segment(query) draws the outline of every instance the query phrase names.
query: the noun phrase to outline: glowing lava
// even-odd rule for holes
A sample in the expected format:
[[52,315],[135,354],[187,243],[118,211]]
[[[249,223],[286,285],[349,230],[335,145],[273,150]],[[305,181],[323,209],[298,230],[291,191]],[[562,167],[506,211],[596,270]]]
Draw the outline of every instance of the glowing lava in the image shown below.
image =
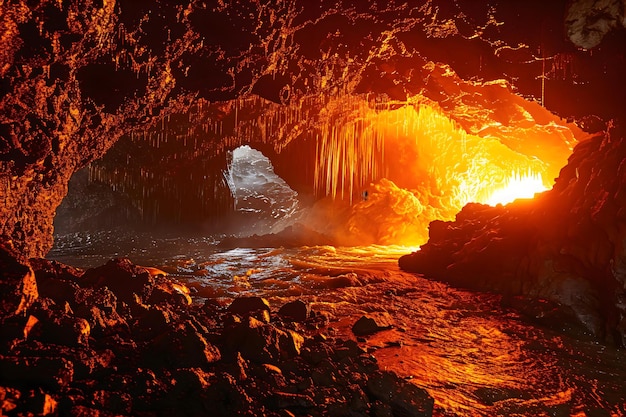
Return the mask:
[[530,172],[522,175],[518,173],[514,173],[503,187],[496,189],[486,202],[484,203],[493,206],[500,204],[505,205],[517,199],[523,198],[533,198],[536,193],[540,193],[549,189],[549,188],[544,185],[541,176],[538,174]]

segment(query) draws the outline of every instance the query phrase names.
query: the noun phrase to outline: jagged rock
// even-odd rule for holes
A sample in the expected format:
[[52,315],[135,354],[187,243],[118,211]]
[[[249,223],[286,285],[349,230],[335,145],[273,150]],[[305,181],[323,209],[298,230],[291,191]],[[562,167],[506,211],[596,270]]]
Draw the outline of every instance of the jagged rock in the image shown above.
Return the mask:
[[28,357],[0,357],[0,383],[9,383],[14,386],[39,387],[55,390],[65,387],[73,381],[74,373],[73,364],[69,360],[62,358]]
[[430,226],[428,243],[422,246],[420,251],[401,257],[398,263],[403,270],[418,272],[463,287],[485,291],[496,291],[509,297],[517,295],[548,300],[559,304],[572,311],[577,318],[596,338],[620,345],[626,337],[619,323],[626,312],[626,267],[626,214],[623,208],[626,203],[625,187],[626,181],[626,126],[621,122],[610,126],[608,131],[578,144],[565,167],[561,171],[552,189],[528,201],[519,200],[505,206],[490,207],[478,204],[468,204],[458,213],[454,222],[433,222]]
[[116,357],[111,350],[106,349],[97,351],[89,347],[83,345],[72,347],[36,341],[30,341],[27,343],[23,343],[14,349],[15,356],[34,358],[48,358],[53,359],[62,358],[72,363],[74,381],[88,378],[95,374],[110,368]]
[[179,393],[184,392],[186,393],[191,392],[199,394],[209,386],[211,377],[215,375],[206,372],[199,368],[188,368],[184,369],[179,369],[173,372],[172,376],[176,381],[175,388]]
[[40,296],[52,299],[57,304],[61,305],[66,302],[75,303],[75,296],[76,292],[79,287],[77,282],[80,278],[83,272],[76,268],[54,261],[43,259],[31,259],[30,262],[34,271],[38,290]]
[[136,303],[135,294],[142,302],[148,299],[155,284],[155,280],[145,268],[135,265],[128,259],[124,258],[119,258],[109,261],[105,265],[85,271],[79,283],[82,287],[90,287],[96,289],[107,287],[112,291],[119,300],[129,304]]
[[393,327],[393,321],[391,317],[388,313],[373,313],[367,316],[363,316],[355,322],[352,328],[352,332],[357,336],[363,336],[370,335],[383,330],[387,330]]
[[392,408],[389,404],[383,403],[380,401],[375,401],[372,405],[371,409],[372,411],[372,416],[375,417],[394,417],[394,413]]
[[277,328],[272,325],[264,323],[252,317],[248,317],[247,319],[230,327],[224,329],[223,338],[223,342],[226,350],[232,354],[239,352],[246,359],[258,363],[274,363],[283,358],[289,358],[299,354],[304,338],[297,333],[289,330],[284,331]]
[[157,336],[167,331],[167,327],[172,321],[172,316],[169,311],[158,306],[151,306],[148,311],[147,311],[138,318],[137,322],[133,327],[133,334],[140,340],[148,340]]
[[337,382],[338,371],[336,365],[328,359],[323,359],[311,372],[311,378],[316,386],[329,387],[334,386]]
[[[84,346],[88,345],[91,328],[88,321],[82,318],[74,316],[67,302],[65,308],[56,305],[52,300],[40,298],[32,310],[32,315],[37,321],[29,331],[29,339],[36,339],[44,342],[58,344],[66,346]],[[51,302],[44,302],[47,300]]]
[[259,366],[251,367],[250,374],[255,378],[257,378],[274,387],[277,389],[283,389],[287,386],[287,382],[285,377],[282,371],[278,366],[269,364],[262,364]]
[[354,358],[367,353],[367,351],[360,346],[353,340],[344,340],[342,341],[337,341],[337,345],[333,351],[332,357],[337,361],[341,361],[347,358]]
[[405,381],[393,373],[389,372],[377,371],[368,378],[366,387],[368,395],[373,399],[389,405],[393,411],[393,415],[398,415],[410,417],[428,417],[432,416],[434,400],[426,391],[412,384]]
[[239,415],[254,415],[255,402],[238,383],[233,376],[226,373],[220,373],[213,379],[211,385],[205,390],[207,407],[211,414],[222,416]]
[[333,355],[333,349],[330,345],[330,343],[320,342],[316,342],[314,343],[305,343],[305,346],[302,350],[302,357],[307,360],[311,364],[317,366],[324,360],[325,360]]
[[125,334],[129,332],[129,327],[126,319],[122,317],[118,311],[118,303],[117,298],[109,288],[104,287],[94,289],[90,288],[81,288],[76,291],[73,304],[73,308],[76,316],[86,319],[89,323],[94,334],[95,335]]
[[284,305],[279,309],[278,314],[285,319],[290,320],[294,322],[301,322],[305,321],[308,317],[309,313],[309,306],[304,302],[300,300],[294,300],[296,301],[289,302]]
[[152,289],[150,296],[146,301],[147,304],[158,304],[166,302],[174,305],[187,306],[192,304],[192,301],[189,288],[186,286],[169,278],[166,279],[162,276],[151,275],[155,278],[155,283]]
[[125,392],[102,390],[96,390],[91,397],[91,404],[101,410],[106,410],[117,415],[130,415],[132,411],[132,399],[129,394]]
[[160,366],[176,368],[191,367],[201,367],[209,365],[221,359],[221,354],[217,347],[208,342],[197,330],[191,322],[185,321],[176,325],[166,332],[154,339],[143,352],[143,361],[147,364],[158,367]]
[[228,308],[228,311],[233,314],[236,314],[242,316],[248,316],[256,312],[261,311],[270,311],[270,306],[269,302],[265,299],[260,297],[239,297],[235,298]]
[[34,272],[26,259],[22,259],[15,251],[10,241],[0,239],[0,273],[0,292],[2,296],[0,299],[0,319],[15,315],[24,316],[26,311],[38,296],[38,290]]

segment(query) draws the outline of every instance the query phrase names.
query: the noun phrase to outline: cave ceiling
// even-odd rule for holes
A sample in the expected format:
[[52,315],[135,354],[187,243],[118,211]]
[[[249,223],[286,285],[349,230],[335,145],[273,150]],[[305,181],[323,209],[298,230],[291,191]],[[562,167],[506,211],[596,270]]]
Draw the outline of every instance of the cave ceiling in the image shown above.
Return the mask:
[[[231,116],[236,98],[255,96],[266,100],[265,106],[284,106],[312,98],[365,94],[397,101],[419,93],[434,94],[428,84],[431,72],[425,64],[432,61],[449,65],[462,80],[486,81],[504,78],[519,95],[542,100],[551,111],[574,120],[593,114],[606,121],[618,114],[624,95],[624,5],[619,1],[532,1],[523,3],[499,2],[465,4],[454,0],[413,2],[301,1],[239,1],[79,1],[17,1],[0,3],[0,71],[2,95],[0,99],[0,184],[4,199],[2,232],[30,255],[42,255],[51,245],[53,213],[65,194],[71,173],[100,157],[121,138],[151,131],[162,134],[164,120],[187,117],[200,107],[214,115],[214,119]],[[298,135],[284,135],[278,149]],[[212,148],[236,146],[212,143],[199,147]],[[442,103],[446,98],[428,97]]]

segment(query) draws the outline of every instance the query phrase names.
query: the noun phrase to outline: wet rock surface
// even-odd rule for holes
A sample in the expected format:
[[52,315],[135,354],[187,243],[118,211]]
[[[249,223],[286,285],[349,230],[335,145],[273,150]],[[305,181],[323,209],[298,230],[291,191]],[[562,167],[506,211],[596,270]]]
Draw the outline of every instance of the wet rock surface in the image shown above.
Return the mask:
[[540,313],[529,307],[524,308],[530,315],[550,321],[549,316],[558,317],[567,326],[567,313],[583,324],[596,338],[620,345],[626,345],[626,291],[626,214],[624,210],[626,182],[626,130],[623,124],[612,126],[609,131],[579,144],[563,169],[553,188],[532,200],[519,200],[509,205],[493,207],[470,203],[457,216],[454,222],[437,221],[430,224],[429,242],[419,251],[398,260],[402,269],[416,272],[466,288],[499,292],[510,297],[521,296],[547,300],[564,307],[556,314],[551,307]]
[[[18,260],[4,248],[1,259],[16,274],[3,275],[2,283],[31,270],[42,292],[19,309],[11,308],[2,312],[2,321],[17,319],[18,332],[6,333],[3,328],[0,355],[0,410],[7,416],[43,415],[152,416],[241,415],[258,416],[322,415],[349,416],[389,415],[432,416],[433,399],[424,391],[392,373],[380,371],[375,358],[353,340],[345,340],[328,335],[306,303],[296,300],[277,308],[258,296],[235,299],[228,307],[190,304],[180,294],[183,285],[161,274],[156,278],[151,269],[138,266],[125,259],[115,259],[103,266],[84,271],[47,260]],[[154,297],[155,288],[160,288],[159,297]]]

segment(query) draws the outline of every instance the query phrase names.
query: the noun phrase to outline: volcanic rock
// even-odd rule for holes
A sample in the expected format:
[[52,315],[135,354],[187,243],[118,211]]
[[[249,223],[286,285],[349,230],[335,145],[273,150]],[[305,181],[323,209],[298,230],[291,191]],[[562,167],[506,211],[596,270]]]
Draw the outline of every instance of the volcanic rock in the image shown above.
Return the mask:
[[269,303],[266,299],[259,297],[239,297],[234,299],[228,309],[230,313],[245,317],[253,316],[258,319],[269,324],[270,318],[270,307]]
[[66,302],[66,308],[59,307],[49,299],[44,299],[40,298],[34,307],[31,314],[37,319],[36,324],[28,331],[29,339],[35,339],[45,342],[69,346],[87,345],[91,330],[90,324],[83,318],[75,317]]
[[2,296],[0,300],[0,314],[3,318],[8,316],[17,315],[24,315],[25,312],[38,296],[38,290],[34,272],[27,261],[17,254],[10,241],[0,239],[0,269],[2,273],[0,276],[0,292]]
[[129,332],[129,327],[125,318],[121,316],[118,310],[117,296],[107,287],[101,287],[96,289],[90,288],[81,288],[76,291],[74,295],[74,301],[71,305],[77,316],[85,319],[89,322],[93,335],[110,335]]
[[[69,268],[39,260],[33,260],[47,294],[55,298],[39,297],[25,309],[20,333],[16,336],[2,333],[6,354],[0,355],[0,404],[3,413],[114,416],[155,415],[294,415],[300,413],[315,415],[333,415],[368,414],[375,406],[367,387],[368,376],[378,370],[375,360],[353,340],[336,340],[321,336],[309,337],[284,327],[282,322],[266,323],[253,317],[254,312],[270,312],[267,300],[252,297],[233,302],[231,311],[186,303],[185,299],[166,296],[178,283],[166,276],[154,277],[156,285],[166,289],[156,298],[147,286],[150,278],[142,275],[132,293],[118,282],[120,275],[133,280],[146,271],[126,260],[112,262],[100,268],[94,268],[86,279]],[[303,303],[293,303],[294,312],[303,313]],[[395,406],[397,410],[409,407],[402,403]],[[62,290],[55,291],[53,283],[58,283]],[[305,323],[316,318],[308,318],[302,313]]]
[[359,318],[354,324],[351,331],[357,336],[367,336],[383,330],[387,330],[393,327],[393,320],[388,313],[375,313]]
[[136,302],[135,295],[139,297],[139,300],[147,300],[151,293],[155,282],[154,278],[148,271],[141,267],[133,264],[129,259],[124,258],[112,259],[105,265],[85,271],[79,284],[84,287],[90,287],[96,289],[106,287],[110,289],[115,294],[118,299],[127,303],[131,304]]
[[57,304],[62,305],[66,302],[73,304],[75,301],[75,294],[78,287],[78,281],[83,274],[82,270],[63,264],[59,262],[36,258],[29,260],[34,272],[40,297],[51,298]]
[[290,330],[282,330],[277,328],[272,325],[264,323],[252,317],[248,317],[244,321],[224,329],[224,339],[225,349],[232,354],[239,352],[246,359],[258,363],[276,363],[281,359],[286,359],[299,354],[302,345],[304,341],[303,337],[297,333]]
[[304,322],[308,317],[310,309],[308,305],[304,302],[300,300],[294,300],[296,301],[289,302],[285,304],[279,309],[278,314],[280,316],[284,319],[290,320],[294,322]]
[[32,410],[38,415],[46,416],[51,415],[55,415],[58,410],[57,409],[58,404],[50,395],[44,392],[40,389],[29,392],[29,396],[24,399],[25,401],[25,406],[28,410]]
[[166,302],[173,305],[186,306],[190,305],[192,301],[189,288],[183,284],[177,282],[170,278],[166,279],[162,276],[157,276],[151,275],[155,277],[155,282],[151,292],[150,297],[145,301],[149,304],[157,304]]
[[218,361],[221,357],[220,351],[210,343],[199,333],[191,322],[187,321],[178,324],[165,333],[155,338],[146,348],[143,353],[143,361],[148,364],[154,367],[170,367],[175,368],[204,367]]
[[316,404],[310,396],[302,394],[297,394],[281,392],[275,392],[272,397],[272,401],[277,409],[293,409],[297,410],[304,411],[308,409],[314,408]]

